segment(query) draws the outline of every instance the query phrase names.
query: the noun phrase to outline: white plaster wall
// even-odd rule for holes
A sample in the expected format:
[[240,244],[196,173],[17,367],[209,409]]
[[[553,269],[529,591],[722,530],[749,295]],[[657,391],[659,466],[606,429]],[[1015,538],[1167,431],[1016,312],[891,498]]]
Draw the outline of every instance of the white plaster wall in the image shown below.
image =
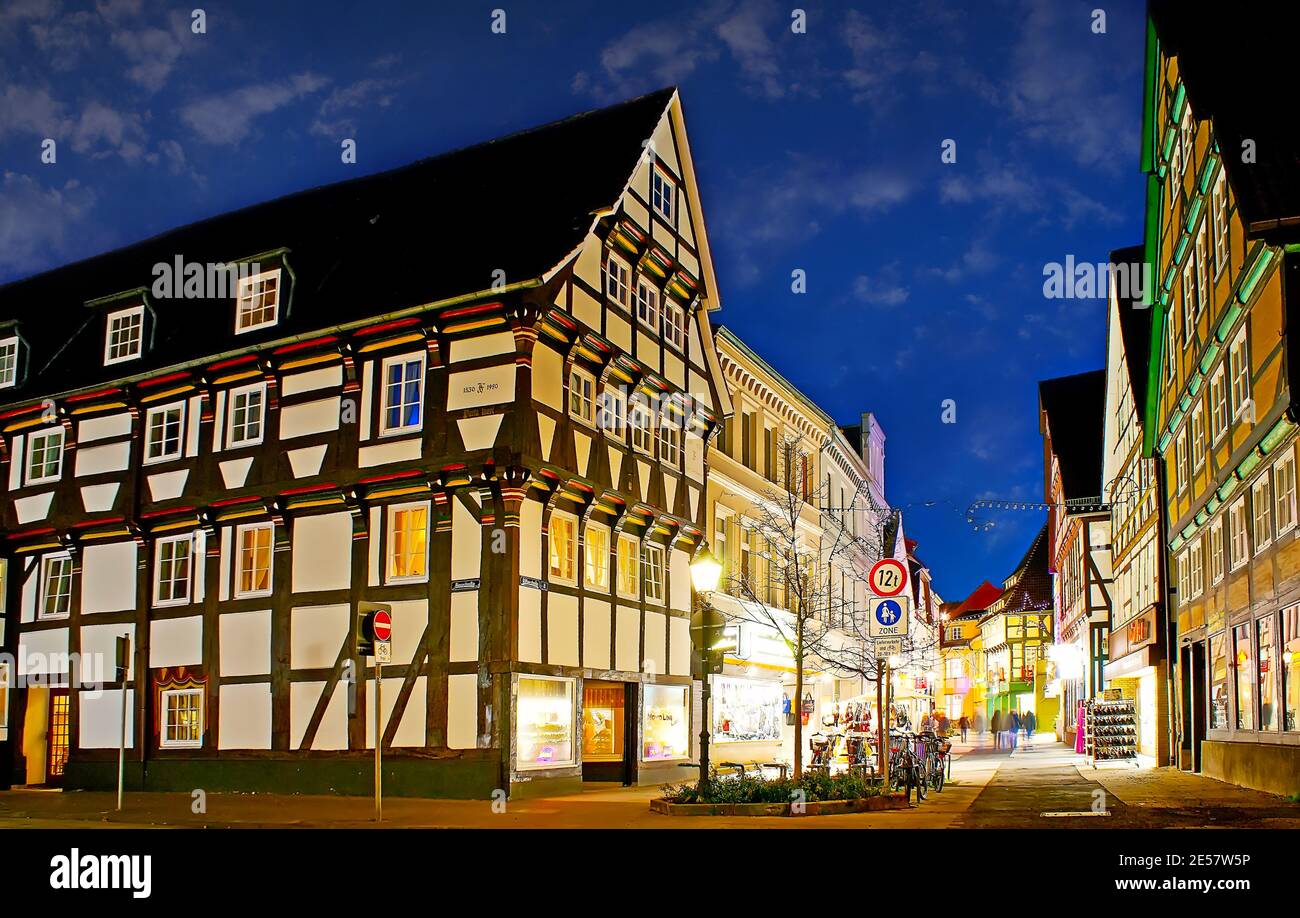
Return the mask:
[[271,673],[271,610],[253,611],[221,614],[219,620],[220,671],[222,677],[261,675]]
[[345,589],[350,585],[352,534],[351,515],[345,512],[301,517],[294,520],[292,546],[292,588],[294,592],[304,592]]
[[270,683],[250,683],[220,686],[218,745],[219,749],[271,749],[272,697]]
[[150,623],[150,667],[194,666],[202,664],[203,616],[196,615],[180,618],[155,620]]
[[88,545],[84,548],[82,558],[82,613],[103,613],[133,610],[136,606],[137,564],[137,546],[133,541]]

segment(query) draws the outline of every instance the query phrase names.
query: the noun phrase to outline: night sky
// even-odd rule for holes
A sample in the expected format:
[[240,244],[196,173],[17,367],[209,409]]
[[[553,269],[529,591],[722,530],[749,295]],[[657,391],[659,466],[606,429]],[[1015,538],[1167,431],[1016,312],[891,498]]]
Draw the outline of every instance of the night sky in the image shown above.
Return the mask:
[[[1094,262],[1141,239],[1141,177],[1138,168],[1143,32],[1142,2],[1023,0],[806,3],[806,35],[791,32],[793,3],[739,2],[632,4],[563,2],[203,2],[0,0],[0,281],[12,280],[250,203],[390,167],[670,85],[680,86],[723,300],[720,320],[843,424],[874,410],[887,432],[886,489],[946,599],[960,599],[982,580],[1006,577],[1043,521],[1040,512],[992,513],[993,528],[979,532],[965,521],[965,508],[976,498],[1040,499],[1043,449],[1036,424],[1036,380],[1100,367],[1104,360],[1105,301],[1043,298],[1043,265],[1067,259]],[[357,140],[357,165],[339,161],[343,138]],[[206,34],[191,32],[193,5],[206,12]],[[41,163],[43,139],[57,141],[57,163]],[[956,140],[957,162],[941,163],[941,143]],[[807,294],[790,291],[796,268],[807,273]],[[942,424],[943,400],[956,401],[956,424]],[[505,11],[505,34],[492,33],[494,7]],[[1094,33],[1093,9],[1106,10],[1105,34]]]

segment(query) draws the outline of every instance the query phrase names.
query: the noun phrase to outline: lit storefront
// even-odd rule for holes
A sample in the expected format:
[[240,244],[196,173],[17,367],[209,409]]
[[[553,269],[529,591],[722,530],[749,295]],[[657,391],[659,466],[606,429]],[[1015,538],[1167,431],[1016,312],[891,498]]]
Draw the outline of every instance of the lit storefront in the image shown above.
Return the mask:
[[1166,662],[1160,645],[1158,607],[1150,606],[1126,622],[1118,623],[1109,634],[1109,660],[1105,668],[1106,686],[1120,690],[1122,697],[1134,701],[1138,736],[1137,752],[1154,764],[1168,764],[1168,749],[1167,712],[1160,709],[1160,701],[1164,696],[1161,686],[1166,678]]

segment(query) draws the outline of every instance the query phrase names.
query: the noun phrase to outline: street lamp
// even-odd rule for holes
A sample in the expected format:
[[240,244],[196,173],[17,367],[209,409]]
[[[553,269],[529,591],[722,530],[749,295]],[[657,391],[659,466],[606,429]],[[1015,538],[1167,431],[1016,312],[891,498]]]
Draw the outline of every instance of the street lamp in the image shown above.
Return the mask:
[[709,737],[710,675],[716,645],[720,643],[725,622],[725,616],[709,605],[706,595],[717,590],[723,566],[709,550],[706,543],[701,544],[690,564],[691,581],[694,589],[696,610],[692,618],[692,630],[701,664],[702,694],[702,714],[701,718],[699,776],[698,791],[703,796],[709,780]]

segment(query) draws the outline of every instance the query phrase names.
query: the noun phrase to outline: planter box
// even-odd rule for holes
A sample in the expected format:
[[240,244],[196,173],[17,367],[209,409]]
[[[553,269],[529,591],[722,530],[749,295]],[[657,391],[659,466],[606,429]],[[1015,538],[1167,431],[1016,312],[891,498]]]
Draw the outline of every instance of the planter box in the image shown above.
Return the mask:
[[852,800],[822,801],[805,803],[800,813],[792,812],[793,803],[720,803],[716,804],[700,803],[673,803],[661,797],[650,801],[650,811],[666,815],[685,816],[807,816],[830,815],[905,809],[909,806],[907,797],[899,793]]

